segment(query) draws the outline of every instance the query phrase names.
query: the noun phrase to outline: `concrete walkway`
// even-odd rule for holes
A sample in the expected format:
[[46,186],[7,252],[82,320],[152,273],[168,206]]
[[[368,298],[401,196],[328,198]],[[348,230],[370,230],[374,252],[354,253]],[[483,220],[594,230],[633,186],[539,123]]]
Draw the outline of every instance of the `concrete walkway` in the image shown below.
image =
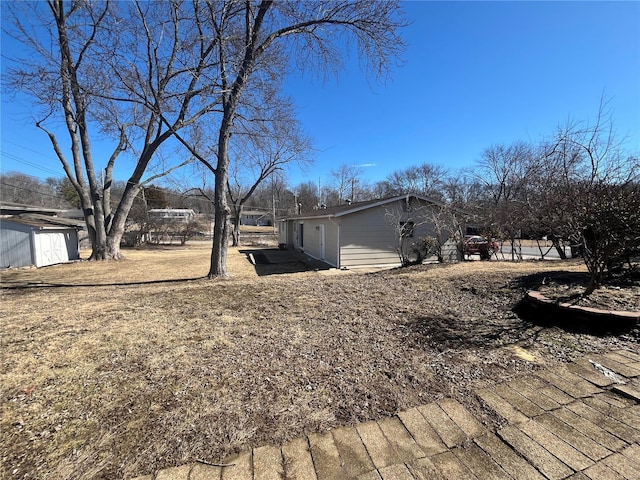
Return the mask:
[[480,389],[476,393],[484,403],[507,421],[507,425],[497,431],[489,431],[456,400],[446,399],[400,412],[396,416],[299,438],[280,446],[264,446],[224,459],[222,467],[197,463],[162,470],[135,480],[331,480],[354,479],[368,480],[485,479],[640,479],[640,353],[621,350],[542,371],[490,389]]

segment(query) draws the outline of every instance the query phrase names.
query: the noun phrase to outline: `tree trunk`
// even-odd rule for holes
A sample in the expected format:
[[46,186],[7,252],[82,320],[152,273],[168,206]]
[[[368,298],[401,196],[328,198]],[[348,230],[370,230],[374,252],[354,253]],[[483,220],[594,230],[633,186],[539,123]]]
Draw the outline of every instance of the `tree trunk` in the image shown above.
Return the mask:
[[240,229],[241,217],[243,209],[242,203],[240,206],[236,205],[234,209],[235,213],[235,216],[233,220],[232,239],[232,246],[239,246]]
[[587,296],[594,292],[596,289],[600,287],[600,283],[595,276],[592,275],[592,276],[589,283],[586,288],[583,294],[583,296]]
[[[105,229],[104,222],[99,220],[99,218],[96,213],[95,205],[92,209],[93,212],[91,216],[93,221],[92,223],[94,228],[94,234],[92,238],[92,253],[89,260],[111,260],[112,250],[108,245],[108,240],[109,238]],[[118,246],[118,256],[119,254],[119,244]]]
[[[263,21],[267,12],[272,7],[272,2],[261,2],[258,11],[253,15],[251,3],[247,1],[246,42],[244,50],[244,57],[237,76],[231,85],[227,83],[226,72],[223,76],[223,88],[229,92],[223,95],[222,101],[223,107],[223,115],[220,127],[218,140],[217,165],[215,171],[215,181],[214,204],[215,208],[214,221],[213,244],[211,255],[209,278],[228,276],[226,260],[228,247],[229,230],[229,216],[230,212],[227,200],[227,192],[229,172],[229,143],[234,118],[241,95],[255,64],[260,33]],[[269,40],[259,45],[263,52],[277,36],[271,36]],[[248,20],[253,16],[253,21]]]
[[123,257],[120,248],[123,232],[115,233],[111,234],[107,239],[105,252],[108,260],[121,260]]
[[92,252],[90,260],[106,261],[111,260],[120,260],[123,258],[120,247],[121,242],[124,232],[124,228],[118,229],[112,228],[111,232],[101,237],[100,241],[96,240],[92,246]]
[[[210,265],[210,269],[208,275],[209,278],[222,277],[227,277],[228,274],[226,262],[228,246],[229,224],[228,220],[229,214],[229,209],[226,203],[226,198],[221,200],[216,198],[216,209],[214,217],[213,242]],[[216,197],[218,196],[217,189],[216,187]],[[222,195],[224,198],[224,187]]]
[[124,193],[116,211],[109,223],[109,228],[107,231],[103,215],[103,222],[98,222],[95,216],[96,238],[93,246],[92,260],[120,260],[123,258],[120,247],[122,238],[124,234],[126,225],[126,220],[133,204],[133,202],[138,193],[140,187],[130,179],[130,181]]
[[226,111],[221,126],[219,134],[218,151],[218,162],[215,174],[214,205],[215,209],[214,217],[213,238],[213,243],[211,255],[210,268],[207,278],[224,277],[229,277],[226,263],[228,246],[229,230],[229,221],[230,211],[227,200],[228,169],[229,163],[228,149],[232,119],[232,109],[227,106]]
[[558,237],[552,236],[551,239],[553,247],[555,247],[556,251],[557,251],[559,256],[561,260],[566,260],[567,258],[565,250],[562,245],[561,246]]

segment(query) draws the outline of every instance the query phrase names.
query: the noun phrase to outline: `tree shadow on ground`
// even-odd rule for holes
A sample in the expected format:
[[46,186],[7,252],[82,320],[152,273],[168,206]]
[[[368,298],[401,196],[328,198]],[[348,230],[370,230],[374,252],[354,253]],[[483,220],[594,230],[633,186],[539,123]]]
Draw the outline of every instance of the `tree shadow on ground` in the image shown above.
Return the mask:
[[470,320],[461,317],[425,316],[412,318],[402,326],[409,332],[409,339],[419,345],[427,345],[439,350],[472,348],[477,349],[490,349],[533,339],[540,332],[532,324],[515,317],[513,320],[496,322],[486,318]]
[[562,270],[552,270],[554,271],[537,272],[537,273],[521,276],[510,282],[510,286],[515,289],[530,290],[536,290],[542,285],[551,281],[563,285],[582,285],[586,286],[589,280],[589,275],[585,272],[569,272]]
[[313,271],[328,270],[331,266],[321,261],[312,258],[298,252],[284,251],[276,249],[249,249],[247,250],[240,250],[239,252],[246,255],[248,260],[254,265],[256,272],[259,276],[263,276]]
[[3,281],[0,286],[0,290],[27,290],[41,288],[65,288],[88,287],[92,288],[97,287],[132,286],[163,284],[177,284],[206,279],[207,276],[178,279],[150,280],[146,281],[119,282],[101,283],[65,283],[43,282],[6,281]]

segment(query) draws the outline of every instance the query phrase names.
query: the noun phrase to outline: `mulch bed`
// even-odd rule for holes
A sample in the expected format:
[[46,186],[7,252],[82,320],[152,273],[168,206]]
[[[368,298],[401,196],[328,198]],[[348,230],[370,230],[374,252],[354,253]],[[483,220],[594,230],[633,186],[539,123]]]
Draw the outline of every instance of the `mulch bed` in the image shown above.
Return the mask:
[[589,280],[588,273],[571,273],[557,274],[544,279],[538,289],[546,297],[563,303],[606,310],[640,312],[640,271],[624,276],[614,278],[588,296],[583,295]]

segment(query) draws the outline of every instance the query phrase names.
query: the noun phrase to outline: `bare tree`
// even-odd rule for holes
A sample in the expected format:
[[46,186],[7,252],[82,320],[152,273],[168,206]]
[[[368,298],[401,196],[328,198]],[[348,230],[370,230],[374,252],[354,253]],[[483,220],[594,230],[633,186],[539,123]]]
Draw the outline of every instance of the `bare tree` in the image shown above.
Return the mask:
[[300,69],[315,68],[325,72],[336,71],[340,68],[342,43],[337,42],[338,38],[352,38],[357,42],[362,59],[375,74],[386,74],[390,65],[389,61],[402,51],[403,44],[396,32],[404,23],[398,16],[398,2],[340,1],[295,2],[263,1],[231,2],[207,2],[212,24],[219,44],[220,84],[222,110],[217,139],[215,174],[215,212],[214,235],[209,277],[227,276],[226,260],[229,234],[229,208],[227,198],[230,158],[230,139],[236,122],[243,118],[243,112],[250,104],[251,93],[262,85],[272,85],[281,79],[291,57]]
[[256,208],[265,211],[270,211],[276,219],[285,216],[293,214],[295,197],[287,182],[286,173],[284,170],[278,170],[271,175],[268,180],[259,185],[252,196],[247,203],[247,208]]
[[[267,98],[266,91],[277,92],[292,60],[299,69],[313,69],[328,74],[339,71],[346,38],[356,42],[364,64],[376,75],[385,75],[404,46],[396,31],[406,23],[399,17],[399,2],[341,1],[296,2],[250,1],[190,1],[118,3],[50,0],[43,9],[40,3],[14,5],[15,36],[32,51],[17,61],[12,73],[14,87],[31,94],[44,109],[36,124],[46,131],[68,177],[78,192],[92,242],[94,259],[120,258],[119,246],[128,213],[141,186],[158,178],[142,178],[153,159],[158,157],[169,139],[199,122],[216,126],[216,140],[211,171],[215,172],[213,244],[209,277],[227,276],[226,261],[229,233],[228,181],[229,177],[231,136],[244,120],[256,120],[256,99]],[[125,151],[134,157],[134,167],[118,205],[111,209],[111,188],[114,163]],[[93,127],[116,142],[112,153],[101,168],[94,162],[91,145]],[[46,121],[63,120],[69,138],[71,159],[64,154],[64,147]],[[33,29],[23,19],[36,17],[37,28]]]
[[344,204],[348,202],[353,202],[360,201],[359,196],[362,172],[362,168],[355,165],[342,164],[330,172],[330,177],[329,186],[335,193],[333,201],[327,201],[327,205],[331,206]]
[[616,268],[621,267],[625,261],[630,263],[632,257],[640,254],[640,183],[636,182],[620,184],[607,184],[599,182],[593,185],[583,184],[572,190],[579,194],[578,204],[581,208],[573,222],[576,229],[573,237],[580,241],[581,249],[585,264],[590,274],[590,280],[583,295],[588,295],[601,286]]
[[523,142],[516,142],[508,146],[498,145],[486,148],[473,171],[475,176],[482,186],[485,199],[480,211],[481,227],[485,235],[510,241],[511,245],[512,259],[517,255],[521,257],[517,252],[516,240],[521,238],[523,229],[527,226],[526,216],[528,201],[528,190],[529,180],[533,166],[535,165],[532,146]]
[[448,173],[446,168],[441,165],[426,163],[416,166],[412,166],[406,169],[396,171],[389,175],[384,182],[386,192],[384,196],[392,196],[410,194],[416,194],[437,200],[442,200],[443,196],[443,186]]
[[317,184],[312,181],[299,184],[294,189],[294,204],[295,208],[293,214],[298,214],[311,211],[320,207],[321,200],[319,194]]
[[478,180],[471,172],[464,170],[451,172],[444,178],[442,188],[444,200],[455,208],[472,212],[476,210],[483,197],[482,186]]
[[535,206],[547,212],[548,218],[545,225],[555,237],[569,239],[575,248],[581,252],[590,274],[590,281],[584,295],[590,294],[604,282],[613,269],[640,249],[640,189],[640,162],[637,157],[623,151],[621,143],[616,138],[611,117],[603,98],[594,123],[571,122],[557,131],[554,137],[546,142],[543,152],[545,174],[539,182]]
[[[159,166],[156,174],[143,178],[153,159],[158,157],[175,132],[191,124],[212,111],[219,102],[214,90],[218,82],[214,81],[219,71],[215,54],[216,38],[199,20],[200,4],[183,2],[150,3],[140,2],[124,3],[50,0],[46,3],[12,3],[10,10],[14,36],[25,46],[25,57],[17,59],[10,72],[13,87],[32,96],[41,109],[34,121],[48,136],[66,174],[79,196],[93,248],[91,259],[120,259],[120,241],[125,229],[126,218],[141,187],[176,167],[175,163]],[[133,168],[119,202],[112,206],[113,171],[116,161],[125,153],[133,158]],[[113,150],[109,158],[94,159],[92,143],[97,137],[115,140]],[[69,139],[63,141],[54,128],[61,119]]]
[[309,162],[312,149],[311,140],[301,129],[289,108],[274,110],[268,117],[272,120],[258,124],[258,129],[252,128],[239,134],[234,135],[234,140],[231,144],[234,159],[230,159],[230,172],[227,189],[232,209],[233,228],[232,235],[232,243],[235,247],[239,244],[240,222],[243,209],[258,187],[288,165],[295,162],[303,166]]
[[385,208],[385,219],[392,228],[394,233],[394,249],[397,254],[402,266],[407,266],[420,264],[431,255],[435,255],[440,263],[444,261],[444,245],[453,237],[455,241],[459,236],[460,226],[453,210],[445,205],[431,202],[408,194],[403,202],[396,202]]
[[426,212],[426,216],[433,226],[433,233],[429,239],[433,253],[437,258],[439,263],[445,262],[445,247],[446,243],[451,241],[455,242],[459,257],[462,258],[463,254],[464,240],[463,223],[460,219],[465,217],[465,213],[458,210],[450,204],[441,204],[439,205],[434,205]]

